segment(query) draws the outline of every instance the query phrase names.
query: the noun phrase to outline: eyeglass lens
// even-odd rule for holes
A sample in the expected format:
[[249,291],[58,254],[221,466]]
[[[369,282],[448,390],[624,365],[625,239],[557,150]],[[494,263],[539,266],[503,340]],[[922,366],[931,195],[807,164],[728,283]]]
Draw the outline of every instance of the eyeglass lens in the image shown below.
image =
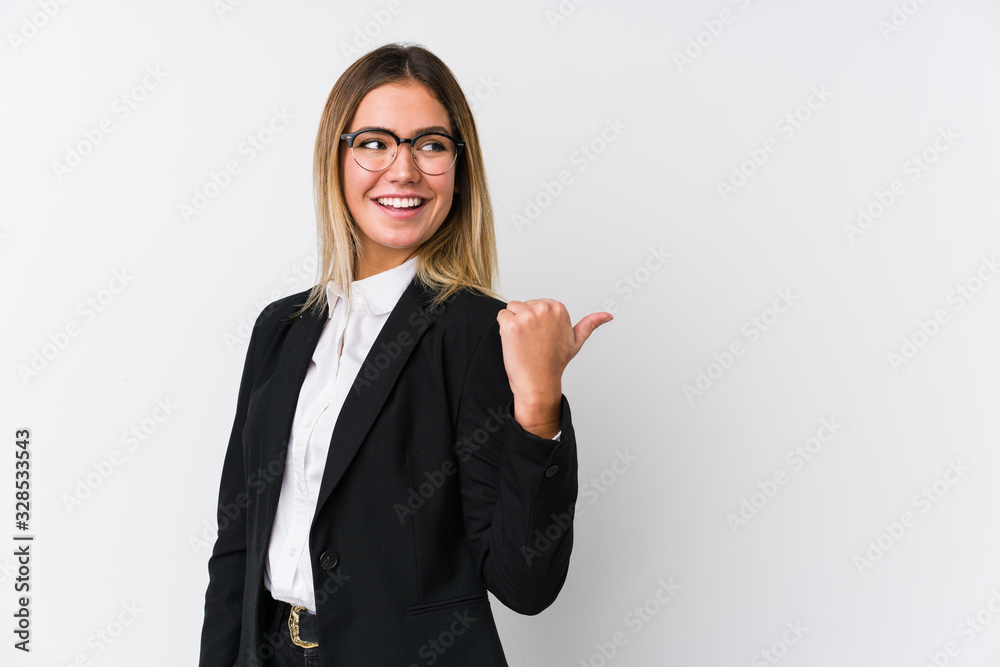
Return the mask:
[[[392,135],[378,130],[372,130],[357,134],[353,144],[352,151],[355,161],[363,168],[370,171],[380,171],[390,167],[398,151],[398,145]],[[430,134],[419,137],[411,148],[411,152],[417,167],[423,172],[429,175],[438,175],[447,171],[454,163],[457,157],[457,148],[454,142],[446,136],[437,134]]]

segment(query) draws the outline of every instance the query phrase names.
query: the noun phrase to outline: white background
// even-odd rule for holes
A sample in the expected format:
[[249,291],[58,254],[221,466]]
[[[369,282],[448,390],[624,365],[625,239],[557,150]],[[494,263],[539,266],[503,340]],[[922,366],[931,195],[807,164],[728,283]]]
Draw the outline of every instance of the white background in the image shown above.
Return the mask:
[[[195,665],[218,484],[251,323],[265,303],[315,283],[311,154],[320,114],[331,86],[354,57],[386,41],[419,41],[449,64],[474,103],[495,203],[504,297],[560,299],[574,318],[612,307],[616,320],[596,331],[563,377],[579,438],[581,495],[570,575],[558,600],[539,617],[521,617],[493,602],[510,665],[765,665],[852,666],[997,665],[1000,646],[1000,552],[997,426],[1000,310],[998,202],[1000,6],[993,0],[620,2],[529,3],[248,1],[233,7],[207,0],[51,2],[7,0],[0,9],[0,134],[2,329],[2,510],[0,663],[16,665]],[[13,442],[16,428],[32,429],[32,654],[14,651]],[[206,187],[230,159],[241,167],[224,188]],[[293,117],[279,133],[263,133],[277,110]],[[213,195],[196,215],[183,217],[196,192]],[[249,159],[248,136],[270,140]],[[569,181],[555,197],[553,183],[565,169]],[[144,435],[131,446],[122,437],[134,427]],[[859,206],[879,215],[858,226]],[[103,118],[113,130],[93,141]],[[653,262],[651,247],[671,257]]]

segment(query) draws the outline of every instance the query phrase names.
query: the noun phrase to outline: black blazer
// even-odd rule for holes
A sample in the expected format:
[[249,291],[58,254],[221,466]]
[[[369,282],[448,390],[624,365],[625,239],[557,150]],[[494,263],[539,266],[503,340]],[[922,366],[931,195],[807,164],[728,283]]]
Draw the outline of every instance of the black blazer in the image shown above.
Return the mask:
[[[560,442],[529,434],[513,418],[513,399],[503,362],[497,314],[506,303],[468,291],[462,291],[435,311],[429,310],[429,295],[413,279],[391,312],[355,380],[336,423],[309,537],[315,585],[322,665],[380,667],[427,665],[492,667],[507,665],[487,597],[488,589],[506,606],[522,614],[538,614],[554,601],[566,578],[570,558],[578,470],[576,445],[568,401],[562,396]],[[271,650],[262,609],[264,568],[297,397],[327,315],[310,312],[293,321],[289,317],[305,300],[307,291],[270,303],[257,319],[250,340],[220,486],[217,540],[210,558],[200,659],[200,667],[265,666]]]

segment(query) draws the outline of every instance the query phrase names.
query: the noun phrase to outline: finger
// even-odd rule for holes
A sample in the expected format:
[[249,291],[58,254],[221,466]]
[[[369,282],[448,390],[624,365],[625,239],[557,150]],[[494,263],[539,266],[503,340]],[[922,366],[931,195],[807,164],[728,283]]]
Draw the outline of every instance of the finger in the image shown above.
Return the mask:
[[603,312],[592,313],[582,318],[573,328],[575,338],[578,349],[599,326],[613,320],[613,316],[609,313]]
[[522,301],[511,301],[507,303],[506,308],[516,313],[520,311],[529,310],[536,310],[542,308],[547,308],[563,306],[562,302],[549,298],[538,298],[536,299],[529,299]]

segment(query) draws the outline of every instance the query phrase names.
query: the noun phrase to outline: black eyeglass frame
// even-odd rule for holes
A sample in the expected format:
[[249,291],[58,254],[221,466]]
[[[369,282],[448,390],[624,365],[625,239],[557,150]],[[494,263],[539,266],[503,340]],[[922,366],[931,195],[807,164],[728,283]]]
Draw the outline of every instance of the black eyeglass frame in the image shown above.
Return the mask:
[[[389,130],[382,128],[366,128],[355,132],[341,134],[341,140],[347,141],[349,147],[352,151],[352,157],[358,166],[367,171],[374,172],[383,171],[391,167],[398,155],[398,149],[402,144],[409,143],[411,147],[411,157],[417,169],[428,175],[440,175],[446,173],[456,164],[467,143],[447,134],[439,132],[426,132],[409,139],[402,139]],[[356,138],[364,132],[384,132],[396,141],[397,149],[392,159],[386,167],[378,170],[368,169],[362,166],[353,153],[353,145]],[[413,149],[415,141],[429,135],[446,137],[456,145],[456,152],[455,161],[444,171],[437,174],[428,174],[416,163],[416,154]]]

